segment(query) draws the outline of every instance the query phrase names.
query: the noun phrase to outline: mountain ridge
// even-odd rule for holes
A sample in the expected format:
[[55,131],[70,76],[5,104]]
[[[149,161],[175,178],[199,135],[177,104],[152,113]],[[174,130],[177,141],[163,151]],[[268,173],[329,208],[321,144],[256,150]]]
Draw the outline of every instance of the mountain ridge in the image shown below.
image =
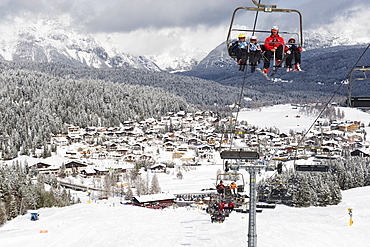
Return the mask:
[[92,35],[86,34],[77,26],[73,26],[67,16],[60,16],[53,19],[40,18],[30,18],[27,14],[22,18],[15,18],[9,26],[3,24],[0,28],[0,43],[2,47],[0,51],[0,58],[4,60],[13,61],[28,61],[43,62],[62,63],[75,66],[88,66],[98,68],[123,67],[130,67],[140,69],[145,69],[151,71],[160,71],[161,69],[154,63],[143,56],[136,57],[118,50],[113,50],[107,51],[107,49],[100,45]]
[[[96,68],[128,67],[153,71],[181,72],[185,71],[189,71],[205,62],[204,59],[208,56],[213,54],[215,61],[223,63],[227,62],[227,55],[226,46],[216,46],[214,49],[222,50],[221,57],[212,50],[209,54],[204,53],[203,59],[199,59],[199,55],[203,52],[193,47],[178,47],[182,55],[176,54],[170,50],[160,55],[152,55],[142,54],[139,56],[134,56],[123,51],[108,37],[104,45],[98,41],[98,38],[88,33],[80,26],[75,24],[68,15],[64,15],[49,17],[33,15],[29,13],[24,13],[23,16],[4,22],[0,25],[0,44],[2,48],[0,51],[0,59],[11,61],[27,61],[61,63],[76,66],[88,66]],[[358,39],[354,38],[349,34],[338,35],[325,28],[320,28],[319,32],[309,30],[304,32],[304,48],[307,50],[325,48],[336,46],[349,45],[362,45],[366,42],[363,37]],[[198,58],[193,57],[195,53],[198,54]]]

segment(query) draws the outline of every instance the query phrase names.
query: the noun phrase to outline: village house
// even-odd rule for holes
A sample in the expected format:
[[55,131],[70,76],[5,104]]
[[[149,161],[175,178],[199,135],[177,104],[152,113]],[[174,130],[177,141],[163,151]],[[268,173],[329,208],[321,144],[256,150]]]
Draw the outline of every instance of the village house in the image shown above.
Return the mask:
[[148,207],[164,204],[164,205],[168,206],[173,204],[176,198],[174,195],[170,194],[154,194],[150,195],[134,196],[132,199],[132,203],[137,206]]
[[84,168],[85,170],[87,166],[88,165],[83,163],[75,161],[71,161],[65,164],[65,173],[68,174],[80,173]]
[[59,167],[53,166],[49,164],[41,162],[38,162],[30,167],[31,169],[35,169],[39,174],[52,174],[57,175],[59,172]]
[[150,167],[150,170],[153,172],[164,172],[166,168],[166,165],[159,163],[160,164],[155,164]]
[[93,169],[91,168],[87,168],[82,170],[81,169],[81,173],[84,177],[89,178],[96,176],[97,172]]
[[350,153],[352,157],[353,156],[364,157],[368,157],[370,156],[370,152],[365,152],[359,149],[357,149],[355,150]]
[[354,131],[358,130],[360,126],[360,122],[354,121],[356,122],[351,122],[343,123],[339,125],[339,130],[342,131]]
[[58,146],[65,146],[69,144],[68,140],[66,135],[62,134],[57,135],[53,136],[51,138],[51,143]]
[[188,150],[188,145],[181,145],[177,147],[177,151],[180,152],[187,152]]
[[127,154],[129,155],[125,155],[123,159],[125,162],[135,162],[136,160],[136,156],[132,154]]
[[108,169],[105,167],[96,167],[92,168],[95,170],[97,176],[103,176],[109,173],[109,169]]
[[135,144],[131,146],[132,151],[133,153],[138,155],[142,154],[145,148],[144,147],[141,143],[135,143]]
[[[83,129],[73,126],[68,127],[68,135],[52,136],[51,143],[61,147],[76,142],[80,142],[80,146],[75,145],[65,148],[68,159],[84,159],[88,160],[97,159],[110,159],[117,164],[128,164],[132,166],[138,161],[150,161],[154,170],[161,168],[156,166],[156,154],[169,160],[177,158],[176,162],[190,164],[203,164],[207,162],[214,162],[216,151],[220,146],[221,139],[223,147],[228,147],[232,136],[234,141],[252,149],[262,146],[278,149],[277,158],[283,160],[296,150],[298,143],[300,144],[299,157],[317,156],[323,158],[330,158],[337,155],[341,149],[345,149],[348,155],[352,150],[354,155],[367,155],[366,151],[359,152],[355,149],[362,150],[365,135],[359,122],[349,121],[342,123],[334,122],[323,122],[319,124],[305,136],[304,142],[300,143],[302,137],[305,133],[297,131],[288,134],[280,133],[268,128],[262,129],[247,126],[247,124],[237,124],[236,129],[240,133],[233,136],[228,134],[220,133],[218,123],[229,124],[230,120],[226,118],[212,117],[213,113],[199,112],[188,114],[183,112],[169,114],[166,118],[162,116],[161,120],[149,119],[140,122],[140,124],[129,121],[124,122],[121,127],[88,127]],[[104,174],[107,170],[94,172],[83,164],[82,168],[72,164],[67,173],[80,172],[85,176],[95,176],[99,173]],[[96,143],[101,144],[103,139],[105,146],[100,146]],[[47,172],[48,167],[38,169],[47,169],[41,172]]]
[[174,151],[176,147],[174,143],[172,142],[166,142],[165,144],[164,142],[164,147],[166,152],[172,152]]

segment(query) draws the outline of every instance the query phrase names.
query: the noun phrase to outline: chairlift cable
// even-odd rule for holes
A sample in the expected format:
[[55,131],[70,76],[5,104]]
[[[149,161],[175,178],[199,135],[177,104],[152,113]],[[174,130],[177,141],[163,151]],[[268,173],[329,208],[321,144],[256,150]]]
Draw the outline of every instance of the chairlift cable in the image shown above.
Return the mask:
[[[232,125],[232,122],[231,124],[232,130],[231,128],[230,148],[231,150],[233,143],[233,136],[235,133],[236,125],[238,118],[240,110],[243,97],[243,93],[246,79],[246,75],[247,69],[245,69],[243,77],[243,81],[241,90],[239,96],[238,102],[236,106],[237,107],[236,112],[235,120],[235,124]],[[232,111],[231,113],[231,120],[232,118]]]
[[[238,102],[236,107],[237,107],[235,119],[235,123],[233,126],[231,122],[231,128],[230,149],[232,148],[233,142],[233,136],[235,133],[236,124],[238,119],[239,114],[242,101],[243,97],[244,85],[245,87],[246,74],[247,68],[244,72],[242,87],[240,93]],[[258,17],[258,12],[260,11],[256,11],[256,15],[255,18],[252,33],[253,36],[255,31]],[[232,120],[232,110],[231,113],[231,119],[229,120]],[[262,0],[259,0],[259,5],[261,1]],[[248,64],[248,61],[247,62]]]
[[[233,145],[233,137],[235,133],[236,125],[238,118],[242,101],[246,78],[246,74],[247,68],[244,72],[243,79],[242,87],[240,92],[239,99],[235,107],[237,107],[236,112],[235,120],[235,124],[232,123],[233,115],[233,109],[231,110],[230,117],[230,135],[229,139],[230,141],[230,145],[229,149],[231,150]],[[258,18],[258,15],[259,11],[256,11],[256,12],[253,29],[252,32],[252,34],[253,36],[256,30],[256,26]],[[222,148],[222,142],[225,132],[224,132],[221,138],[220,147],[220,151]],[[260,4],[261,0],[259,0],[259,3],[257,4]]]
[[[298,142],[297,147],[298,147],[299,147],[306,136],[310,131],[319,118],[321,117],[324,111],[328,106],[333,99],[338,93],[339,89],[342,87],[343,83],[340,83],[333,95],[332,95],[318,115],[309,128],[302,137],[300,141]],[[370,46],[370,42],[363,52],[349,72],[342,81],[342,82],[346,80],[350,75],[352,70],[355,68],[366,52],[369,48]],[[295,151],[294,160],[294,166],[296,165],[296,161],[298,150],[298,148]]]
[[[255,17],[253,29],[252,33],[252,37],[255,33],[255,31],[257,22],[259,11],[256,11],[256,16]],[[259,0],[259,4],[260,4],[261,0]]]

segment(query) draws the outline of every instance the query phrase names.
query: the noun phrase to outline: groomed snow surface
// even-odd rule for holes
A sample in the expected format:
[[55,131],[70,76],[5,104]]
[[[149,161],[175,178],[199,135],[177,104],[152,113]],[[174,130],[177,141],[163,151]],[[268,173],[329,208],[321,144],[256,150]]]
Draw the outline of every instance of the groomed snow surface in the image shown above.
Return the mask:
[[[83,203],[63,208],[44,208],[39,210],[40,217],[39,221],[30,221],[30,215],[20,216],[5,224],[0,230],[1,247],[27,246],[31,247],[56,246],[107,246],[150,247],[199,246],[223,247],[228,246],[243,247],[248,246],[247,240],[248,230],[248,214],[234,212],[222,223],[211,223],[209,215],[199,208],[171,208],[163,210],[156,210],[121,204],[118,197],[107,200],[101,200],[87,204],[87,194],[79,191],[76,195],[81,198]],[[257,213],[257,246],[308,247],[369,246],[370,238],[370,187],[365,187],[343,191],[343,200],[339,205],[324,207],[294,208],[278,204],[275,209],[264,209],[262,213]],[[186,184],[199,184],[199,189],[208,188],[210,184],[214,183],[216,173],[220,165],[199,167],[195,170],[183,172],[184,180],[164,179],[171,175],[157,174],[163,191],[170,189],[174,193],[176,185],[179,190],[183,190]],[[349,226],[348,208],[352,208],[354,224]],[[209,173],[209,177],[197,175]],[[200,186],[202,180],[205,186]]]

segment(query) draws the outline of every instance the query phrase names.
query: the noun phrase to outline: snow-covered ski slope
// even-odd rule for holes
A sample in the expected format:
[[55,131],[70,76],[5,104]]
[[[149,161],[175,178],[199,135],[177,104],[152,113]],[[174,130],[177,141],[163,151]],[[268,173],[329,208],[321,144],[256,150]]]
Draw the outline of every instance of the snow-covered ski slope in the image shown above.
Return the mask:
[[[91,246],[168,247],[182,246],[213,247],[235,246],[242,247],[247,246],[248,223],[248,214],[233,212],[222,224],[210,222],[210,217],[203,210],[182,208],[161,210],[148,209],[132,206],[119,204],[119,198],[89,204],[85,203],[63,208],[40,209],[40,221],[30,221],[28,215],[18,217],[0,228],[1,247],[26,246],[30,247],[63,246],[67,247],[72,246]],[[309,247],[368,246],[370,239],[368,232],[370,225],[370,187],[365,187],[348,190],[343,192],[343,200],[339,205],[324,207],[295,208],[279,205],[274,209],[266,209],[261,213],[257,214],[257,246],[272,247]],[[349,207],[353,208],[353,216],[354,224],[349,227],[349,216],[347,211]]]
[[[288,105],[275,105],[273,106],[260,108],[260,109],[251,110],[247,109],[242,109],[238,116],[238,121],[244,120],[248,122],[248,124],[258,126],[262,128],[268,127],[275,127],[279,129],[281,133],[286,133],[288,134],[290,130],[299,131],[308,130],[313,123],[317,116],[318,115],[313,115],[307,116],[301,112],[300,113],[299,107]],[[366,125],[364,126],[369,126],[370,120],[370,114],[362,111],[358,109],[343,107],[335,107],[335,109],[344,112],[345,117],[341,120],[338,120],[339,122],[348,120],[355,121],[360,121]],[[321,117],[320,121],[325,121]]]

